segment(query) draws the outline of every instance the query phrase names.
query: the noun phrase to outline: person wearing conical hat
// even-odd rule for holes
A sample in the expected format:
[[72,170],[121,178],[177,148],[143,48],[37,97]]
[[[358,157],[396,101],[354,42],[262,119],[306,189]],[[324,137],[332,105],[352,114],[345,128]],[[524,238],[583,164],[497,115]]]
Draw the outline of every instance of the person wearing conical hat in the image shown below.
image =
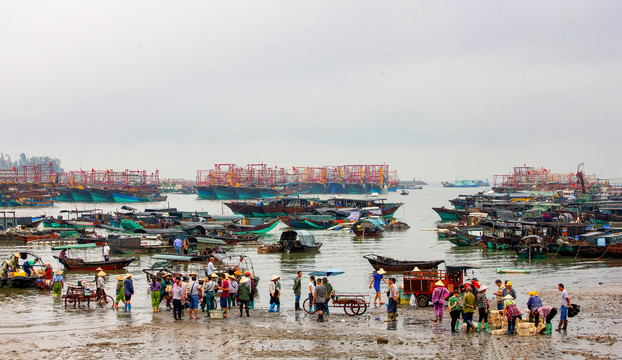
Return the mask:
[[450,294],[449,290],[445,286],[443,282],[439,280],[435,284],[435,288],[432,294],[432,301],[434,309],[435,317],[434,322],[442,321],[443,317],[444,310],[445,304],[445,300]]
[[486,332],[490,332],[488,325],[488,301],[486,295],[487,286],[483,285],[484,286],[480,286],[479,290],[476,296],[477,303],[479,316],[478,320],[478,324],[477,331],[480,332],[482,323],[483,321]]
[[521,313],[512,295],[509,294],[504,297],[504,313],[508,321],[508,328],[506,334],[510,335],[514,333],[516,325],[516,319],[522,317]]
[[270,280],[271,281],[269,287],[270,301],[270,305],[269,312],[277,312],[279,311],[274,309],[277,305],[280,307],[279,293],[279,289],[277,287],[277,282],[279,278],[279,276],[275,274],[273,274]]
[[52,279],[52,284],[54,297],[60,297],[62,294],[62,289],[64,286],[64,280],[62,274],[64,273],[60,270],[56,270]]
[[125,277],[124,284],[125,306],[125,311],[131,311],[131,297],[133,296],[134,292],[134,288],[133,284],[132,275],[128,273]]
[[107,274],[103,271],[99,271],[97,274],[96,283],[96,293],[98,297],[101,296],[105,296],[105,281],[104,277]]
[[[114,309],[118,310],[119,301],[125,303],[124,281],[124,278],[121,274],[115,277],[118,280],[116,288],[116,295]],[[126,309],[127,311],[127,307],[126,305]]]
[[377,300],[381,306],[385,303],[382,300],[381,291],[380,289],[381,281],[384,281],[389,287],[389,283],[385,280],[383,275],[386,274],[386,270],[385,272],[381,267],[375,274],[374,272],[373,278],[370,284],[369,288],[371,289],[373,285],[376,294],[373,303],[375,307],[376,305]]
[[529,322],[532,322],[537,308],[543,306],[542,301],[539,296],[538,292],[534,290],[533,290],[528,293],[529,297],[530,296],[527,302],[527,308],[528,308],[530,312],[529,317]]

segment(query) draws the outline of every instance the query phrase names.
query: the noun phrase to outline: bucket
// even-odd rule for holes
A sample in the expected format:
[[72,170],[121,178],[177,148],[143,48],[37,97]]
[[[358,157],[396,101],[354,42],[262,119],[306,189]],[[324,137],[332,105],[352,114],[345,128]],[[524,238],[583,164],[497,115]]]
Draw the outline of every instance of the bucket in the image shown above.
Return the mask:
[[412,294],[408,294],[404,295],[402,293],[399,298],[400,300],[400,304],[403,305],[409,305],[410,303],[410,299]]
[[224,315],[224,311],[222,310],[209,310],[209,314],[210,318],[215,319],[223,319]]

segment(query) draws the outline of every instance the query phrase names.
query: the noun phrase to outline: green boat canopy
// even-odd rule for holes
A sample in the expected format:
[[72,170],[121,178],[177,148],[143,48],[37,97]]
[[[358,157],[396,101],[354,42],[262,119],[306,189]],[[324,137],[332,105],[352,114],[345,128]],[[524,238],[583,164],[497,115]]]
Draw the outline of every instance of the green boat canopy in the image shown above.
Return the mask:
[[197,237],[196,238],[198,243],[208,244],[219,245],[226,245],[226,242],[222,240],[218,239],[211,238]]
[[155,259],[173,261],[190,261],[194,258],[190,256],[175,255],[171,254],[157,254],[159,255],[155,255],[151,258]]
[[56,250],[75,249],[83,249],[94,248],[98,246],[94,243],[86,243],[84,244],[75,244],[59,246],[53,247],[52,250]]

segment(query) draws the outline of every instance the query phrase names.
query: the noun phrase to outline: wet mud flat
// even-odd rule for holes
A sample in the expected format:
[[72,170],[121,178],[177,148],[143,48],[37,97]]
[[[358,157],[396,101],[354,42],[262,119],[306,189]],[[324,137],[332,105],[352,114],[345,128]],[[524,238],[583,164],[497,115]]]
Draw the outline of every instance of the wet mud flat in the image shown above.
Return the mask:
[[[75,330],[67,326],[29,333],[3,335],[3,357],[14,359],[121,359],[208,358],[241,359],[252,358],[273,359],[288,358],[297,359],[348,358],[408,359],[413,358],[428,359],[449,358],[508,359],[557,358],[570,359],[622,359],[622,287],[618,285],[597,286],[588,289],[578,290],[569,289],[571,301],[582,306],[579,316],[570,319],[567,333],[557,332],[550,336],[512,336],[481,333],[450,333],[448,316],[440,323],[430,322],[433,315],[432,307],[422,308],[400,307],[397,322],[385,322],[387,310],[383,307],[371,307],[365,315],[349,317],[339,309],[334,309],[323,324],[316,322],[316,316],[283,308],[281,313],[270,313],[265,309],[251,310],[251,317],[239,317],[239,311],[231,311],[229,319],[208,319],[203,312],[198,320],[189,320],[186,314],[183,321],[175,322],[170,311],[163,310],[146,323],[134,324],[132,315],[119,312],[119,324]],[[559,291],[547,290],[540,293],[544,304],[559,307]],[[522,309],[527,299],[518,298]],[[558,316],[552,321],[557,327]]]

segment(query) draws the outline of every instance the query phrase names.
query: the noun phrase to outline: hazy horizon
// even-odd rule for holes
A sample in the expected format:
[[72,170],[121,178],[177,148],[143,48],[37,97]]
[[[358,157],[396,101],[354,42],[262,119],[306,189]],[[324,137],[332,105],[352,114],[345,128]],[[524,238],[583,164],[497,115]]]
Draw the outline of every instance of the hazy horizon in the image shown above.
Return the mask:
[[4,2],[0,12],[0,96],[3,142],[0,151],[14,158],[20,153],[58,157],[66,170],[92,169],[159,169],[162,177],[195,179],[196,170],[212,168],[215,163],[262,163],[281,167],[387,163],[404,180],[492,179],[494,174],[509,174],[513,166],[544,167],[558,173],[576,172],[578,163],[585,163],[585,173],[605,178],[622,177],[621,169],[610,160],[622,157],[621,126],[618,118],[622,111],[622,3],[611,1],[496,2],[398,1],[390,3],[332,2],[295,3],[278,1],[196,2],[171,3],[162,1],[58,2]]

